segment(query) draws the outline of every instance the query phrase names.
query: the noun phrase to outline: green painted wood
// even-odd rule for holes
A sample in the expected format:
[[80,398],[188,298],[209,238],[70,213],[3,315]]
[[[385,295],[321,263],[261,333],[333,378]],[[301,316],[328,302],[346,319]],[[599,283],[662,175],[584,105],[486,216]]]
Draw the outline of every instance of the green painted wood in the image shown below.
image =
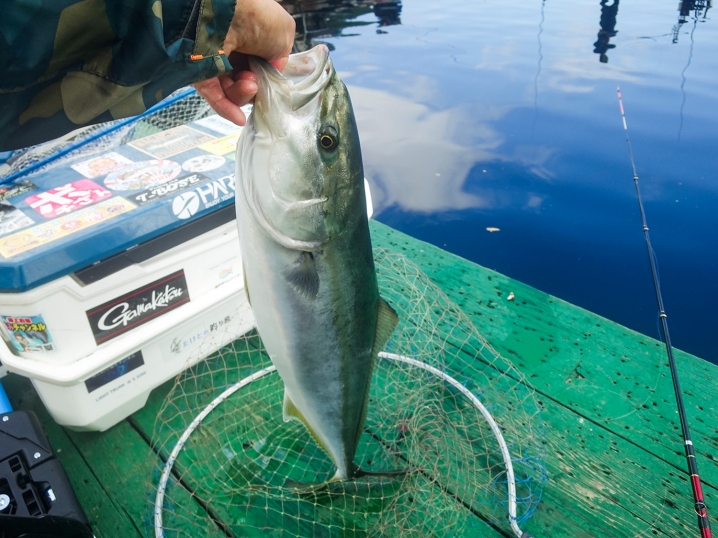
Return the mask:
[[[537,390],[546,404],[553,403],[574,413],[576,422],[565,421],[569,426],[583,419],[614,442],[624,444],[624,458],[637,468],[649,469],[644,475],[658,477],[645,483],[652,487],[661,483],[660,491],[669,493],[655,505],[642,506],[651,514],[665,513],[673,505],[680,512],[682,524],[693,530],[692,498],[687,484],[681,439],[670,377],[662,344],[603,318],[377,223],[370,222],[374,246],[402,253],[417,264],[469,317],[497,351],[511,359]],[[718,388],[718,367],[677,350],[680,374],[704,483],[709,484],[707,498],[714,497],[718,471],[713,455],[718,444],[718,429],[707,417],[716,415],[716,406],[711,397]],[[548,432],[561,431],[557,415],[545,417]],[[579,461],[593,462],[592,458],[601,456],[581,451],[575,452]],[[617,472],[619,485],[636,471],[629,467],[624,475]],[[541,509],[551,505],[544,503],[532,521],[540,519]],[[643,489],[627,488],[634,496]],[[506,300],[510,291],[515,294],[515,301]],[[570,434],[577,426],[565,430]]]
[[[544,293],[404,235],[373,221],[371,227],[374,245],[402,253],[415,263],[464,311],[496,350],[511,360],[535,388],[544,408],[546,465],[550,477],[538,510],[523,527],[537,537],[695,537],[695,525],[671,383],[662,344]],[[173,385],[170,381],[153,392],[146,407],[104,434],[66,432],[51,420],[27,381],[12,375],[4,380],[15,407],[34,410],[42,420],[51,442],[68,473],[99,538],[151,535],[149,520],[152,485],[156,482],[160,461],[151,451],[147,441],[155,429],[155,418]],[[677,358],[709,507],[717,529],[718,463],[714,458],[718,444],[718,429],[715,424],[716,406],[711,397],[718,388],[718,369],[712,364],[678,351]],[[188,483],[173,486],[173,498],[189,516],[176,534],[220,538],[225,535],[202,507],[202,484],[211,468],[182,469],[182,459],[177,468],[184,472]],[[238,535],[249,535],[239,513],[230,509],[215,514]],[[286,534],[323,535],[321,525],[296,528],[290,518],[285,520]],[[464,535],[491,538],[504,535],[485,525],[473,529]],[[352,536],[365,536],[364,526],[347,521]],[[268,422],[277,418],[273,406],[260,412]],[[510,291],[515,294],[515,301],[506,300]],[[216,389],[223,383],[215,377]],[[244,407],[243,412],[258,412]]]
[[[16,375],[11,374],[2,380],[14,408],[34,412],[43,426],[57,457],[65,468],[79,501],[85,511],[94,531],[96,538],[125,537],[141,536],[140,528],[136,525],[142,522],[132,520],[117,501],[117,495],[127,495],[127,491],[113,490],[113,481],[107,481],[105,477],[97,476],[93,469],[98,462],[88,461],[68,431],[56,424],[49,415],[40,401],[29,380]],[[124,472],[134,472],[130,469]],[[84,444],[80,438],[79,443]]]
[[[285,439],[280,443],[284,453],[280,462],[257,446],[266,445],[257,436],[270,439],[278,431],[286,431],[282,419],[281,382],[276,374],[271,374],[228,399],[209,415],[185,445],[175,464],[175,468],[187,486],[210,505],[232,533],[238,536],[263,536],[271,528],[281,528],[287,536],[335,536],[340,528],[342,537],[370,537],[364,513],[378,513],[381,508],[397,502],[393,512],[399,515],[407,536],[435,536],[437,525],[446,525],[441,519],[424,517],[429,513],[438,514],[450,512],[457,520],[466,521],[470,515],[465,508],[439,494],[440,486],[424,473],[412,474],[416,499],[404,493],[400,480],[371,480],[353,484],[332,486],[333,490],[347,487],[349,496],[320,494],[316,496],[296,495],[283,500],[260,493],[268,484],[274,487],[282,486],[287,478],[305,482],[317,483],[331,476],[334,466],[298,424],[294,424],[298,440]],[[181,405],[163,409],[167,395],[172,389],[169,384],[164,385],[143,409],[134,414],[132,420],[158,443],[165,458],[194,414],[179,415],[166,429],[158,428],[155,419],[159,414],[173,421],[172,413],[182,407],[201,409],[232,383],[270,363],[266,355],[257,351],[256,336],[247,348],[239,341],[234,343],[234,353],[224,351],[214,355],[197,369],[192,383],[187,383],[181,399],[170,393],[170,399]],[[390,457],[382,442],[365,436],[358,458],[373,461],[373,469],[393,469],[406,466],[406,462]],[[231,483],[236,483],[243,491],[248,480],[258,488],[252,499],[252,507],[247,507],[248,497],[237,493],[232,497]],[[315,475],[296,474],[297,469],[307,468],[306,461],[323,460],[322,473]],[[492,538],[506,535],[483,523],[479,535]],[[339,501],[362,506],[348,511],[328,509],[329,504],[335,506]],[[179,506],[175,512],[166,514],[170,523],[181,521],[186,517]],[[225,453],[236,454],[229,463],[219,452],[220,445]],[[476,536],[475,528],[460,533],[456,536]],[[266,456],[269,463],[262,467],[253,463]],[[242,423],[242,417],[250,417],[251,431]],[[360,487],[355,496],[351,490]]]
[[[150,536],[152,531],[151,514],[150,482],[154,477],[151,471],[155,466],[149,447],[145,440],[128,421],[124,421],[103,433],[73,432],[59,426],[51,418],[28,380],[12,374],[2,380],[14,408],[33,411],[40,419],[55,453],[67,472],[77,496],[91,523],[96,538],[130,538],[134,536]],[[196,525],[193,537],[224,538],[225,534],[219,531],[216,526]],[[180,497],[185,504],[192,507],[190,513],[195,514],[204,512],[187,493]]]

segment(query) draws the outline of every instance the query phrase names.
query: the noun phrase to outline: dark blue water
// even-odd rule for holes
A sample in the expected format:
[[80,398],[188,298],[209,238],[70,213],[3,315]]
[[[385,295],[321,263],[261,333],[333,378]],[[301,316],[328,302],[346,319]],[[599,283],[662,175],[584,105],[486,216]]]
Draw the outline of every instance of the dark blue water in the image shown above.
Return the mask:
[[[616,93],[621,88],[655,252],[674,345],[718,364],[718,284],[718,97],[718,21],[711,20],[713,10],[687,10],[680,26],[676,2],[632,1],[561,0],[510,2],[503,0],[406,1],[402,4],[351,1],[285,4],[290,11],[315,11],[295,16],[301,33],[298,48],[321,42],[330,44],[335,65],[351,92],[361,136],[366,175],[373,189],[377,220],[649,335],[659,337],[654,295]],[[500,228],[500,233],[487,233],[486,227]]]

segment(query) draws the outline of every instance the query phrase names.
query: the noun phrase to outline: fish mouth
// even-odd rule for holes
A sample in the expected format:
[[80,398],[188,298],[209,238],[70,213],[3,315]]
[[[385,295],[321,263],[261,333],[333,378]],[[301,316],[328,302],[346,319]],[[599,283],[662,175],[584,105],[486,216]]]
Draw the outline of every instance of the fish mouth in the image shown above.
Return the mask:
[[315,106],[307,107],[310,103],[315,103],[316,99],[328,85],[335,71],[329,56],[329,50],[326,45],[320,44],[307,51],[290,55],[288,62],[281,72],[266,60],[256,57],[249,57],[250,70],[258,77],[258,91],[255,98],[255,107],[264,115],[270,115],[277,116],[281,114],[292,113],[296,115],[303,115],[312,113],[316,108]]

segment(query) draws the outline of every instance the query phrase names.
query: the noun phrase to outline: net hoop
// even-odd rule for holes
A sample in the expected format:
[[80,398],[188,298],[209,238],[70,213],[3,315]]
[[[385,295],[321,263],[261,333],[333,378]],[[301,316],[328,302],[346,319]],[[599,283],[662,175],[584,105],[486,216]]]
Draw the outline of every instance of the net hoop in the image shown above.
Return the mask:
[[[489,425],[499,445],[506,470],[507,481],[509,522],[512,530],[517,537],[521,538],[524,534],[518,526],[516,513],[517,507],[515,477],[510,452],[498,425],[489,411],[475,395],[454,378],[438,369],[424,362],[401,355],[385,352],[379,352],[378,358],[400,362],[421,368],[450,384],[464,395],[480,412]],[[167,484],[175,462],[188,439],[195,430],[210,413],[230,396],[242,388],[259,379],[271,373],[276,371],[276,367],[271,365],[244,378],[228,388],[218,396],[197,415],[183,433],[173,448],[163,469],[156,492],[154,507],[154,518],[155,538],[165,538],[162,512]]]

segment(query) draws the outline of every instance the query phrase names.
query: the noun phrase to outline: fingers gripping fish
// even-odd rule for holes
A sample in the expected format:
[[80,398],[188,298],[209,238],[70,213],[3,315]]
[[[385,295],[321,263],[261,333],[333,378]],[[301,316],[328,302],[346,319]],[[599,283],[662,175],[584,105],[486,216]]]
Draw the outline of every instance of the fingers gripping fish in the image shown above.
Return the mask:
[[326,46],[320,45],[309,51],[291,56],[282,74],[262,59],[251,59],[250,68],[257,75],[259,89],[251,115],[239,141],[237,157],[237,215],[246,287],[261,338],[284,384],[284,420],[300,420],[337,467],[333,480],[345,480],[358,476],[354,458],[366,415],[372,366],[399,321],[395,312],[379,295],[368,226],[362,164],[358,134],[347,90],[333,69]]

